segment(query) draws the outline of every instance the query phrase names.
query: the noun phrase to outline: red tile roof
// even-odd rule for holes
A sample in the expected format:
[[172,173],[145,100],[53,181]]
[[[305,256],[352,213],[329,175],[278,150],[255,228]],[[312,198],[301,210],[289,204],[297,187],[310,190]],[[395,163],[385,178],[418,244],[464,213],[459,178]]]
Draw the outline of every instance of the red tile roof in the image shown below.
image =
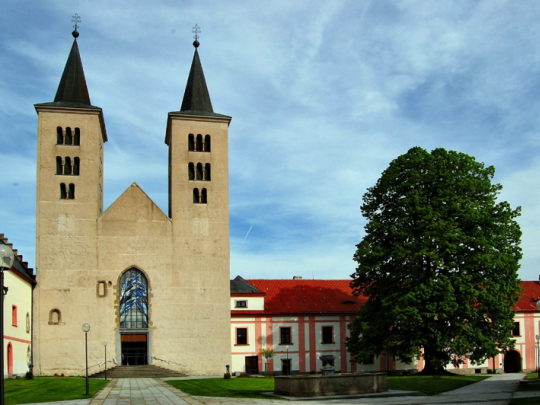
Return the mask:
[[538,312],[538,309],[536,307],[536,303],[540,298],[540,283],[537,281],[524,281],[520,283],[523,290],[522,295],[518,302],[514,308],[518,312]]
[[265,314],[279,314],[283,315],[287,314],[332,313],[356,313],[361,306],[368,300],[363,297],[356,297],[352,295],[350,285],[350,280],[309,280],[275,279],[271,280],[263,279],[252,279],[246,281],[265,294]]

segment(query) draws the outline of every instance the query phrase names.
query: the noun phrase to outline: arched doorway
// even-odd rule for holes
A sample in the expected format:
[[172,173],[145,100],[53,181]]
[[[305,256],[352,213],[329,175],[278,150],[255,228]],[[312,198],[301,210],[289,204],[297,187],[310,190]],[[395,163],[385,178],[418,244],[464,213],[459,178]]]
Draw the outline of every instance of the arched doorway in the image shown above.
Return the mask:
[[7,350],[7,358],[8,370],[8,374],[13,374],[13,351],[12,344],[10,343],[8,343]]
[[120,280],[119,303],[120,333],[122,365],[144,365],[148,364],[148,282],[146,277],[143,272],[135,268],[132,268],[123,273]]
[[521,361],[521,356],[519,352],[515,350],[510,350],[505,354],[504,359],[504,373],[516,373],[521,372],[522,368]]

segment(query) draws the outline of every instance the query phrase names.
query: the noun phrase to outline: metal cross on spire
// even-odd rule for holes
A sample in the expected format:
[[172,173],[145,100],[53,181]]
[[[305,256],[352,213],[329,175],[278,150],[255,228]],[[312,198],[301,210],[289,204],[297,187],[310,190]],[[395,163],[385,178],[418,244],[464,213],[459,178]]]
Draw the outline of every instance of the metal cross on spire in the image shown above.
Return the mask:
[[195,34],[193,38],[196,40],[193,43],[193,44],[196,49],[199,45],[199,40],[198,42],[199,35],[201,31],[199,26],[197,25],[199,24],[195,24],[195,25],[193,28],[192,33],[194,33]]
[[78,25],[81,21],[81,19],[77,12],[71,19],[71,20],[74,24],[73,26],[74,30],[72,33],[73,37],[76,38],[79,36],[78,29]]

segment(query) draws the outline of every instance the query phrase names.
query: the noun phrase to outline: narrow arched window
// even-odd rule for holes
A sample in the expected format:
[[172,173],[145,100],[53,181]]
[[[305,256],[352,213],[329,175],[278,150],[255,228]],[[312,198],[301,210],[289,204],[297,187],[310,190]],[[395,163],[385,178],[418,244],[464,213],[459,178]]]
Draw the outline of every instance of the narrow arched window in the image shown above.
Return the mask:
[[79,176],[80,166],[80,159],[77,157],[74,158],[73,171],[73,175]]
[[203,151],[203,139],[201,134],[198,134],[196,138],[196,150],[199,151]]
[[80,144],[80,128],[75,128],[74,141],[74,145],[79,146]]
[[62,127],[57,127],[57,144],[63,144],[64,142],[63,136],[63,132]]
[[61,314],[59,310],[57,309],[52,309],[49,313],[49,322],[47,322],[51,325],[56,325],[60,323],[61,321]]
[[120,328],[137,329],[148,328],[148,282],[143,272],[134,268],[132,268],[124,272],[120,280],[119,302]]
[[64,174],[67,175],[71,175],[72,173],[72,168],[71,159],[70,157],[66,157],[65,159],[64,170]]
[[58,156],[56,158],[56,174],[59,175],[63,174],[62,162],[62,158]]
[[66,185],[63,183],[61,183],[60,186],[60,199],[67,199]]
[[205,168],[205,179],[206,181],[210,181],[211,179],[211,167],[210,163],[206,163]]
[[197,166],[196,176],[196,180],[203,180],[203,167],[201,163],[198,163]]
[[194,188],[193,191],[193,203],[198,204],[199,202],[199,190],[196,188]]
[[207,204],[207,189],[205,188],[202,189],[201,198],[201,203],[203,204]]
[[193,134],[189,134],[188,139],[188,150],[190,151],[194,151],[194,136]]
[[72,132],[70,127],[68,127],[66,128],[65,143],[67,145],[72,145]]
[[30,332],[30,316],[28,312],[27,311],[26,318],[26,333],[29,334]]
[[204,146],[204,150],[205,152],[209,152],[211,151],[210,146],[211,148],[210,139],[210,135],[206,135],[205,137]]
[[193,180],[195,179],[195,175],[194,164],[190,162],[188,166],[188,178],[189,180]]
[[69,186],[69,199],[75,199],[75,186],[72,182]]

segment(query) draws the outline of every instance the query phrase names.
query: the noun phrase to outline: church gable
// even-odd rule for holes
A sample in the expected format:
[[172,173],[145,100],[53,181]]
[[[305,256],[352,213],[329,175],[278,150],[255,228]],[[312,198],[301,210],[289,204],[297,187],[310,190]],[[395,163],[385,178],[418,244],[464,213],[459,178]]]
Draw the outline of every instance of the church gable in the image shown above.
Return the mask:
[[103,227],[108,223],[114,223],[118,225],[119,221],[123,223],[129,228],[129,223],[154,222],[163,222],[167,227],[171,221],[163,212],[135,182],[104,212],[99,221]]

